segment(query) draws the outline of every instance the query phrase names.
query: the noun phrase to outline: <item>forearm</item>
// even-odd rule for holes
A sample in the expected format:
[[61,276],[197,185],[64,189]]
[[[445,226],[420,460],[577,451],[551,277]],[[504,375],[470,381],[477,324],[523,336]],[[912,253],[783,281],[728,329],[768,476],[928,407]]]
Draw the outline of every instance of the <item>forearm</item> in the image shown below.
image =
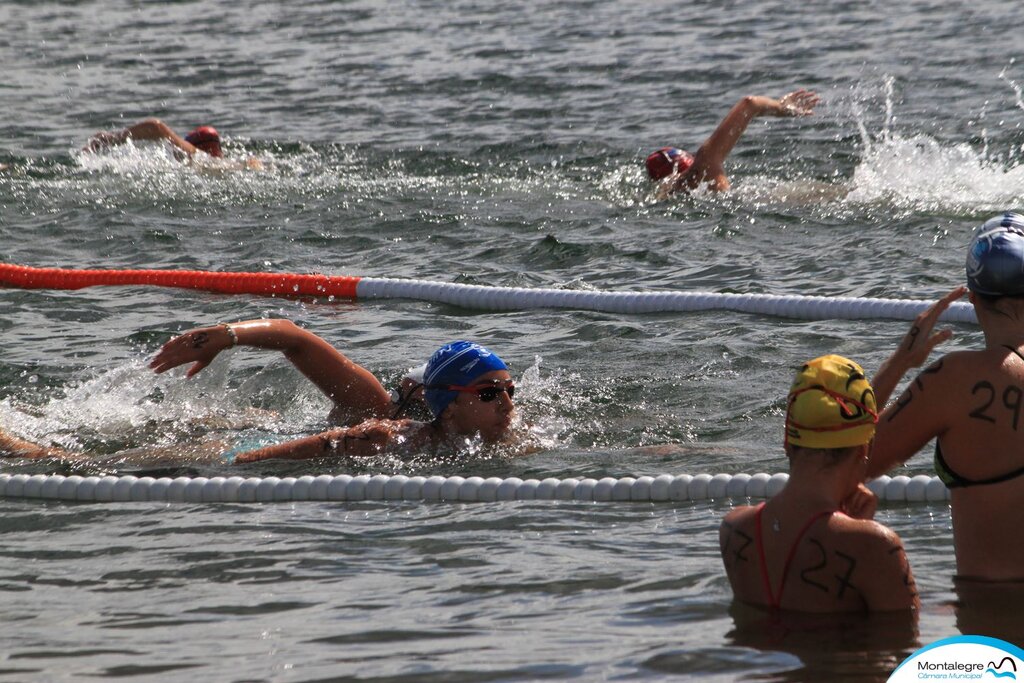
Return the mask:
[[234,343],[237,345],[276,350],[289,354],[301,353],[310,346],[318,342],[326,343],[323,339],[286,319],[258,319],[228,323],[226,328],[235,334]]
[[0,428],[0,454],[6,457],[11,457],[31,459],[48,458],[79,459],[77,455],[58,447],[48,447],[22,439]]
[[877,409],[881,412],[885,408],[903,376],[912,368],[901,353],[902,349],[897,349],[892,355],[881,364],[871,382],[875,396]]
[[372,373],[346,356],[325,340],[288,320],[277,319],[248,321],[229,324],[230,329],[236,336],[238,345],[280,350],[295,367],[335,403],[337,407],[354,419],[387,416],[390,403],[389,394]]
[[755,96],[746,96],[739,100],[722,120],[716,129],[702,145],[701,150],[712,159],[721,161],[729,154],[752,120],[765,111],[768,102],[771,102],[770,98]]
[[246,463],[272,459],[306,460],[321,457],[331,457],[344,456],[363,457],[375,455],[383,451],[391,444],[394,432],[389,422],[370,423],[354,427],[333,429],[319,434],[290,441],[239,454],[234,460],[235,463]]
[[338,446],[343,440],[344,430],[339,429],[326,432],[316,435],[293,440],[238,454],[232,461],[236,464],[241,464],[276,459],[306,460],[321,457],[336,455],[339,450]]

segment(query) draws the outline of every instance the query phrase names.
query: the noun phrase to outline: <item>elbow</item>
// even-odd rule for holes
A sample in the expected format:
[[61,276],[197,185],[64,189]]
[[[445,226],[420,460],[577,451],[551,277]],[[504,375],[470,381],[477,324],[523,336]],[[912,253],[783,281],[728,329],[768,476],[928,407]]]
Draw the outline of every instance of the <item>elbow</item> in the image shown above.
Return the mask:
[[151,117],[144,120],[128,129],[133,136],[144,139],[157,139],[170,137],[172,133],[171,129],[163,122],[159,118]]
[[272,336],[277,338],[281,344],[280,348],[290,359],[307,352],[319,337],[287,319],[273,319],[267,321],[269,330]]

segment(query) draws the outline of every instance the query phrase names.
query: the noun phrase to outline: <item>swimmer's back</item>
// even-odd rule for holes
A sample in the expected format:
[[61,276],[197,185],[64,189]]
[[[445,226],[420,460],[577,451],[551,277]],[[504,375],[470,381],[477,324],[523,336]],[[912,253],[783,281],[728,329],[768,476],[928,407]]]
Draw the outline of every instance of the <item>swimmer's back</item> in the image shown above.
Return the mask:
[[818,515],[778,519],[769,507],[760,517],[760,540],[758,533],[758,507],[747,506],[733,510],[724,520],[719,534],[723,558],[734,593],[740,601],[764,608],[824,613],[882,611],[908,609],[916,605],[916,595],[909,567],[898,536],[888,528],[874,521],[853,519],[839,512],[826,511]]

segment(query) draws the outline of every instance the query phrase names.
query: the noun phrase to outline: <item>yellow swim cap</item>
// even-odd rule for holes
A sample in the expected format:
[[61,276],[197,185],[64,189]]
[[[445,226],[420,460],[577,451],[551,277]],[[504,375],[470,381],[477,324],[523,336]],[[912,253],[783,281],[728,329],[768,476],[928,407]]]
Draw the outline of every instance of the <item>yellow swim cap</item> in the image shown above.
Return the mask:
[[874,392],[860,365],[846,358],[836,355],[826,355],[807,362],[798,372],[791,387],[787,402],[786,427],[786,442],[795,446],[828,449],[843,448],[867,444],[873,438],[878,417]]

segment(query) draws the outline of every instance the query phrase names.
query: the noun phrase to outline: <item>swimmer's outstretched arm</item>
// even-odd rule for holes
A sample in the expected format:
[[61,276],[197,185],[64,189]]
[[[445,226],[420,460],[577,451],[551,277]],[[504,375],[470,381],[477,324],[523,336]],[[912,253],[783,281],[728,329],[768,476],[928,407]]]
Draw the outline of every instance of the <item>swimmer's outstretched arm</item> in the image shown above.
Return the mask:
[[791,117],[811,115],[820,98],[815,92],[799,89],[778,99],[761,96],[745,96],[737,102],[699,149],[694,156],[694,164],[680,180],[680,185],[694,188],[706,182],[713,191],[728,190],[730,185],[724,170],[724,162],[753,119],[760,116]]
[[352,361],[323,339],[285,319],[266,319],[245,321],[194,329],[172,339],[164,345],[149,365],[157,374],[185,364],[192,363],[185,376],[191,377],[203,369],[222,351],[235,345],[277,350],[281,351],[292,364],[334,402],[336,408],[353,419],[388,416],[390,409],[390,395],[372,373]]
[[125,143],[128,139],[141,140],[167,140],[191,158],[199,150],[159,119],[155,118],[148,118],[121,131],[101,132],[94,135],[82,149],[86,151],[95,152],[105,148]]
[[315,435],[293,440],[238,454],[233,461],[236,465],[273,459],[307,460],[316,458],[344,456],[363,457],[379,454],[391,444],[393,438],[399,430],[398,423],[391,421],[371,421],[358,426],[334,429]]
[[45,458],[77,459],[82,457],[58,447],[47,447],[17,437],[0,428],[0,456],[32,459]]

